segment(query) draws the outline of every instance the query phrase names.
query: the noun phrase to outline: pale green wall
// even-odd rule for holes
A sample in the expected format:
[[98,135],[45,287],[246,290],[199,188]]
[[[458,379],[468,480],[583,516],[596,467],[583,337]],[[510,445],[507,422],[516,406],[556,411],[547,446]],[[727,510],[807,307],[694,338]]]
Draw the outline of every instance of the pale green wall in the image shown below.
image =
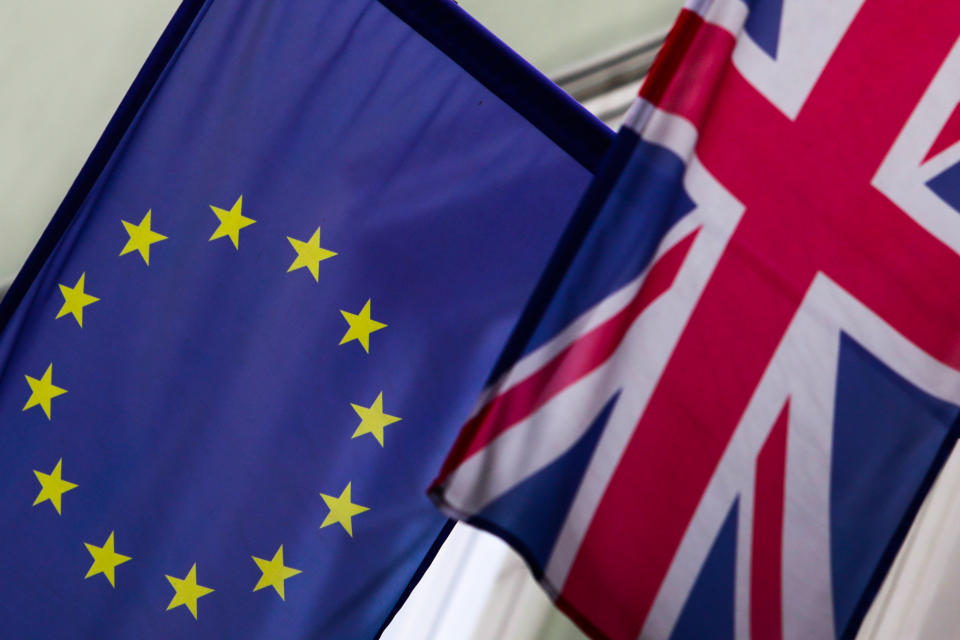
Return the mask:
[[179,4],[179,0],[0,0],[0,290],[15,275],[65,194],[158,37]]
[[460,0],[459,4],[509,45],[548,75],[565,69],[579,62],[623,47],[661,32],[671,24],[682,5],[682,0]]

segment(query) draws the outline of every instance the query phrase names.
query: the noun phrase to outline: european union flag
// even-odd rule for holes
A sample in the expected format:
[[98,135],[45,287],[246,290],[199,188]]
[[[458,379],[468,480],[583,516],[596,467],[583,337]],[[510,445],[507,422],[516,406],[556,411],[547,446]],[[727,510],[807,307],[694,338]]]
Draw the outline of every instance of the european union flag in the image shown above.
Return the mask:
[[304,0],[252,3],[209,1],[182,7],[0,310],[0,632],[4,638],[372,638],[400,598],[446,522],[423,496],[511,327],[608,138],[603,129],[447,3]]

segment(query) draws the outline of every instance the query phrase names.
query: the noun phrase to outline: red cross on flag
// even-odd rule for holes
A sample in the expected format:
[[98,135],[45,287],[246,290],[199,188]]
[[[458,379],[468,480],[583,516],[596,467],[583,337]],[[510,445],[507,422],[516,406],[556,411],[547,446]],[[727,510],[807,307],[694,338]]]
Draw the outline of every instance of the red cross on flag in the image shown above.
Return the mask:
[[955,0],[692,0],[682,13],[602,169],[587,194],[475,411],[430,492],[442,509],[501,535],[521,552],[556,604],[595,638],[784,640],[853,637],[931,481],[956,440],[960,389],[960,4]]

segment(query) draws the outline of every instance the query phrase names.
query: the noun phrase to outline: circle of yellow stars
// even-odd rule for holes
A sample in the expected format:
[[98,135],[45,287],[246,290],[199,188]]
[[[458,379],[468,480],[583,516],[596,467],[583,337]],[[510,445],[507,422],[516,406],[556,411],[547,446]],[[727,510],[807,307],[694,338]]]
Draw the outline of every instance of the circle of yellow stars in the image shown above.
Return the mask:
[[[118,256],[138,253],[146,266],[150,265],[151,247],[170,238],[153,228],[152,208],[136,223],[120,220],[128,238]],[[321,226],[317,227],[306,241],[286,236],[296,255],[286,272],[306,269],[317,283],[320,277],[320,263],[339,254],[321,245]],[[319,529],[338,524],[348,536],[353,537],[353,518],[371,509],[352,501],[352,482],[348,482],[337,496],[319,493],[328,511]],[[135,559],[115,550],[115,531],[111,531],[102,545],[83,542],[93,561],[83,579],[102,575],[115,589],[117,568]],[[270,559],[250,556],[261,574],[252,592],[270,587],[285,602],[285,580],[300,574],[301,570],[285,565],[284,548],[281,543]],[[382,390],[369,406],[349,403],[361,421],[350,437],[354,439],[369,434],[384,448],[384,428],[399,421],[400,417],[384,412]],[[182,578],[171,575],[164,576],[175,591],[166,610],[183,606],[197,620],[199,599],[214,592],[213,588],[198,583],[196,562]],[[357,341],[367,355],[370,351],[370,335],[389,326],[373,317],[369,297],[357,313],[339,310],[348,327],[338,345]],[[77,489],[79,484],[63,479],[63,460],[61,457],[49,473],[33,470],[41,488],[32,506],[50,502],[58,516],[62,516],[64,494]],[[219,222],[208,241],[228,238],[235,250],[239,251],[240,232],[257,222],[242,214],[243,198],[242,193],[230,208],[208,205]],[[50,362],[39,378],[24,375],[30,391],[22,412],[39,406],[48,420],[52,420],[53,401],[69,391],[53,383],[53,362]],[[85,308],[101,300],[86,291],[86,272],[82,272],[74,285],[58,284],[63,301],[55,319],[72,317],[82,330]]]

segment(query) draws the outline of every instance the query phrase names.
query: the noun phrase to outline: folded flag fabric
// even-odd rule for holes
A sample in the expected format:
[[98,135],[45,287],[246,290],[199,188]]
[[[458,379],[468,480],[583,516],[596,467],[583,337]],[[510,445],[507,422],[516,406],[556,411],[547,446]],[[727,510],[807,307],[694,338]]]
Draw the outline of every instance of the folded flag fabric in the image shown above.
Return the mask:
[[574,231],[553,261],[493,380],[438,477],[431,494],[447,512],[498,533],[520,550],[557,604],[595,637],[657,639],[822,639],[852,637],[935,472],[955,440],[960,378],[960,4],[947,0],[908,5],[894,0],[699,0],[688,3],[576,217]]
[[[446,453],[589,178],[594,160],[584,143],[601,149],[613,135],[447,2],[389,3],[361,0],[249,3],[220,0],[183,5],[75,187],[0,309],[0,593],[0,636],[7,638],[374,638],[447,523],[422,493]],[[527,84],[497,85],[484,70],[496,66]]]

